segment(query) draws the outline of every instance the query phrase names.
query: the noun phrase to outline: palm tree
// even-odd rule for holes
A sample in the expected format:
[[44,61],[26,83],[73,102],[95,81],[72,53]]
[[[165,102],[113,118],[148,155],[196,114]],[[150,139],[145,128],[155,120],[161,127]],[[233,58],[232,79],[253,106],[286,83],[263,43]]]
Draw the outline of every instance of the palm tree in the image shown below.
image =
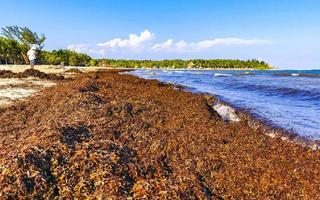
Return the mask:
[[18,42],[21,47],[21,54],[25,62],[28,63],[29,61],[27,57],[27,52],[31,45],[35,44],[36,45],[41,49],[44,47],[44,43],[46,39],[45,35],[44,34],[38,35],[38,33],[32,31],[27,27],[11,26],[7,26],[4,28],[2,28],[2,35],[3,35],[9,39],[11,39]]

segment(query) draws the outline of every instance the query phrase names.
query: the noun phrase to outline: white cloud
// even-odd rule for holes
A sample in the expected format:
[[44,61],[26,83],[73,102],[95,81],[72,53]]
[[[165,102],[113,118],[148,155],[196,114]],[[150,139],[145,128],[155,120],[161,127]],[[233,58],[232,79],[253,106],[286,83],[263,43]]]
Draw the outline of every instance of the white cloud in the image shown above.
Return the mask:
[[104,49],[93,47],[87,44],[72,44],[67,46],[68,50],[71,50],[76,52],[81,53],[92,55],[98,56],[100,57],[105,55],[105,49]]
[[188,43],[182,40],[178,41],[175,45],[177,49],[184,49],[188,47]]
[[87,53],[89,50],[89,46],[86,44],[71,44],[67,46],[68,49],[79,53]]
[[141,47],[142,44],[153,39],[154,38],[154,34],[151,32],[147,30],[144,31],[139,34],[141,35],[131,34],[130,34],[128,39],[124,39],[116,38],[103,43],[98,43],[98,46],[101,47],[114,49],[117,48],[133,48],[133,49]]
[[68,45],[68,49],[78,52],[90,54],[92,56],[104,57],[105,56],[118,56],[120,55],[126,57],[134,56],[135,57],[140,55],[140,57],[146,56],[147,54],[152,56],[157,55],[163,55],[160,53],[168,53],[173,55],[181,53],[205,53],[216,48],[223,46],[248,46],[259,45],[274,44],[271,41],[262,39],[246,39],[234,37],[219,38],[213,39],[202,40],[194,42],[190,42],[183,40],[174,41],[172,38],[168,39],[161,43],[157,43],[153,42],[154,37],[155,39],[155,34],[147,30],[145,30],[139,34],[131,34],[126,38],[123,39],[119,38],[115,38],[105,42],[94,45],[84,44],[74,44]]
[[162,43],[154,44],[151,48],[152,50],[160,52],[160,51],[173,52],[184,52],[192,49],[193,44],[189,44],[183,40],[177,41],[179,42],[174,42],[174,40],[172,39],[168,39],[168,40]]
[[209,48],[220,45],[252,45],[269,44],[270,42],[270,41],[258,39],[251,39],[233,38],[220,38],[212,40],[207,40],[201,41],[197,43],[197,47],[202,48]]
[[183,40],[181,40],[177,42],[175,42],[171,39],[168,40],[162,43],[156,44],[153,45],[152,49],[157,51],[178,52],[195,52],[209,49],[214,47],[226,45],[256,45],[271,44],[272,42],[267,40],[257,39],[252,39],[232,38],[217,38],[219,39],[207,40],[200,41],[193,43],[189,43]]
[[173,40],[174,39],[168,39],[168,40],[162,43],[156,44],[152,46],[152,49],[156,50],[159,49],[167,49],[172,48]]

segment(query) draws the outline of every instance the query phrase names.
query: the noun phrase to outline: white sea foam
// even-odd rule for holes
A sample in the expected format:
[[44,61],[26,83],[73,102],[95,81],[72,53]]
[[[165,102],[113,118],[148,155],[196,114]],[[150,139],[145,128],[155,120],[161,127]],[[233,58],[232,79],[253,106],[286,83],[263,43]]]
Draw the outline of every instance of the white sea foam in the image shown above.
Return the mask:
[[233,75],[229,74],[217,73],[216,73],[214,73],[214,76],[219,77],[229,77]]
[[145,75],[153,76],[157,74],[154,72],[150,72]]
[[174,71],[174,73],[180,73],[180,74],[185,72],[179,71]]
[[214,104],[213,108],[221,117],[224,121],[235,122],[239,122],[240,120],[240,119],[237,115],[235,111],[232,107],[219,103],[215,105]]

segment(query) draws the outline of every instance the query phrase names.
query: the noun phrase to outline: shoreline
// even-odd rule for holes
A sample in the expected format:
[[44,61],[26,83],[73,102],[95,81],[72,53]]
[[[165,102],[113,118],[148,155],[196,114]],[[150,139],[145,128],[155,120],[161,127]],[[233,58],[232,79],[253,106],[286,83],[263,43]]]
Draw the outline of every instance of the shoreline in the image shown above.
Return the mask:
[[[251,121],[251,124],[256,124],[256,126],[263,127],[267,135],[273,138],[279,138],[285,141],[296,143],[305,147],[312,148],[310,149],[316,150],[320,149],[320,140],[312,140],[305,137],[301,136],[297,133],[294,133],[286,130],[271,123],[266,119],[262,119],[254,115],[248,111],[242,108],[236,106],[229,102],[225,101],[218,96],[210,93],[202,92],[198,91],[197,89],[182,85],[173,83],[178,89],[183,89],[184,91],[202,95],[206,96],[210,96],[216,99],[222,104],[230,107],[231,108],[236,110],[237,114],[242,116],[244,118]],[[99,70],[108,70],[131,71],[137,69],[125,68],[118,68],[92,67],[66,66],[65,67],[57,66],[46,66],[39,65],[35,68],[37,68],[43,72],[53,72],[59,74],[64,74],[66,77],[75,75],[69,70],[76,69],[80,70],[85,73],[92,72]],[[24,69],[28,69],[28,65],[15,65],[14,71],[22,72]],[[171,68],[167,69],[151,69],[154,70],[202,70],[200,69],[174,69]],[[252,69],[237,69],[240,70],[254,70]],[[224,69],[227,70],[235,70],[233,69]],[[201,69],[204,70],[211,70],[209,69]],[[213,70],[220,70],[218,69],[210,69]],[[148,70],[147,68],[142,70]],[[41,90],[37,91],[41,93]],[[61,73],[61,68],[63,70]]]
[[[189,88],[187,87],[183,90],[193,93],[208,96],[210,96],[216,99],[221,104],[228,106],[235,110],[237,114],[238,115],[244,120],[248,121],[248,123],[251,127],[252,128],[258,128],[263,129],[263,132],[268,136],[273,139],[280,139],[286,142],[291,142],[303,146],[301,147],[306,147],[316,151],[320,149],[320,140],[313,140],[300,135],[291,131],[286,130],[283,128],[276,125],[271,122],[268,121],[268,119],[263,119],[260,117],[256,116],[249,111],[240,107],[235,106],[231,103],[225,101],[218,96],[210,93],[205,92],[193,91],[192,92],[193,88]],[[186,86],[180,85],[178,84],[179,87],[184,87]]]
[[175,85],[167,84],[154,80],[146,80],[130,75],[120,75],[116,69],[103,72],[94,72],[79,74],[72,80],[62,82],[55,86],[45,89],[39,94],[25,99],[7,108],[0,109],[0,191],[0,197],[32,198],[38,195],[83,198],[87,196],[104,198],[108,197],[121,198],[171,198],[197,197],[202,199],[219,198],[285,198],[289,199],[304,198],[314,199],[319,198],[320,190],[318,182],[319,178],[320,153],[296,144],[267,136],[263,128],[246,118],[245,113],[240,112],[241,121],[236,123],[226,123],[208,106],[218,98],[185,91],[181,87],[178,91]]
[[249,111],[224,100],[218,95],[216,95],[206,92],[196,91],[198,89],[178,84],[172,84],[185,91],[206,96],[210,96],[216,99],[219,103],[227,106],[235,110],[237,114],[240,118],[244,119],[249,122],[247,123],[252,125],[252,128],[259,128],[263,129],[266,135],[273,139],[280,139],[287,142],[291,142],[311,149],[316,151],[320,149],[320,140],[313,140],[306,137],[302,136],[297,133],[290,131],[286,130],[283,128],[274,124],[267,119],[263,119],[260,117],[256,116]]
[[[238,71],[245,70],[251,70],[249,71],[256,70],[278,70],[273,68],[269,69],[265,69],[245,68],[133,68],[135,67],[130,68],[110,67],[87,66],[71,66],[51,65],[35,65],[35,69],[46,72],[47,73],[62,73],[64,68],[65,69],[80,69],[88,72],[92,71],[101,70],[136,70],[140,69],[145,70],[166,70],[171,71],[188,70],[192,71],[197,70],[205,70],[203,71],[210,70],[224,70],[228,71],[233,70],[240,70]],[[10,70],[16,72],[20,72],[30,67],[30,65],[0,65],[0,70]]]
[[[284,141],[291,142],[298,144],[304,147],[310,148],[314,150],[320,150],[320,140],[312,139],[303,136],[298,133],[288,130],[273,123],[268,119],[264,119],[252,113],[248,110],[237,106],[223,99],[223,97],[208,92],[204,92],[200,91],[195,88],[180,84],[171,82],[162,82],[165,84],[171,84],[184,91],[185,91],[206,96],[211,96],[216,99],[222,104],[228,106],[236,111],[238,114],[251,121],[251,124],[255,124],[260,127],[264,129],[266,133],[266,135],[272,138],[279,138]],[[156,79],[144,79],[147,80],[158,80]],[[126,72],[122,74],[127,74]]]

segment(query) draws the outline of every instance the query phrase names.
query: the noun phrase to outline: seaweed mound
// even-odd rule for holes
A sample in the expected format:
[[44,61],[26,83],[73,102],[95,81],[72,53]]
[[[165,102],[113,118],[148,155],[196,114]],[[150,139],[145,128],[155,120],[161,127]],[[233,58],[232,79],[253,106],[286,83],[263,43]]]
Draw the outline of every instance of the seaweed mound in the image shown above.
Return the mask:
[[14,78],[16,75],[17,74],[9,70],[0,70],[0,78]]
[[160,83],[153,80],[144,80],[131,76],[118,74],[114,72],[97,72],[86,74],[81,74],[74,79],[67,82],[61,82],[59,87],[50,88],[41,94],[0,110],[0,199],[7,199],[298,199],[319,199],[320,190],[319,185],[320,176],[319,169],[320,153],[280,139],[272,139],[264,134],[263,129],[250,127],[246,118],[237,123],[226,123],[209,105],[215,100],[202,95],[176,90],[173,85]]
[[71,73],[81,73],[79,74],[83,73],[81,70],[75,68],[69,69],[64,72]]
[[41,79],[56,80],[63,80],[64,78],[64,76],[55,74],[49,74],[42,72],[38,70],[32,69],[28,69],[23,72],[15,73],[11,71],[7,70],[0,70],[0,78],[21,78],[36,77]]

